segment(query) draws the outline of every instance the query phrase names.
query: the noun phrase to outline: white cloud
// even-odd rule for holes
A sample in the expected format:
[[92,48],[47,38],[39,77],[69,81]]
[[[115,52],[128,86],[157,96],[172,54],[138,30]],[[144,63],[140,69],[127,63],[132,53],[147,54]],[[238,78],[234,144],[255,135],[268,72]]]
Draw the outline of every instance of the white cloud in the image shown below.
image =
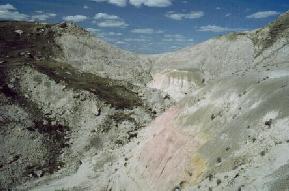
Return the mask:
[[184,38],[184,36],[179,34],[165,34],[164,37],[167,38]]
[[95,23],[100,27],[127,27],[128,25],[124,20],[119,17],[115,15],[111,15],[106,13],[97,13],[94,17],[95,21],[93,22]]
[[125,27],[129,26],[123,21],[115,20],[107,20],[99,22],[96,24],[100,27]]
[[101,30],[100,29],[92,28],[86,28],[86,30],[92,33],[100,32]]
[[147,42],[148,40],[149,39],[141,38],[128,38],[124,39],[124,41],[129,42]]
[[107,19],[114,20],[119,19],[119,17],[115,15],[110,15],[106,13],[97,13],[94,17],[94,19],[98,20],[103,19],[109,20]]
[[171,5],[173,0],[92,0],[90,1],[99,2],[105,2],[116,5],[121,7],[125,7],[128,4],[130,4],[137,7],[143,6],[154,7],[167,7]]
[[127,2],[127,0],[92,0],[90,1],[99,2],[108,2],[108,3],[116,5],[122,7],[126,6]]
[[201,26],[198,30],[198,31],[207,32],[213,32],[217,33],[226,32],[239,31],[243,31],[247,29],[239,28],[232,28],[224,27],[213,25],[208,25],[206,26]]
[[202,11],[192,11],[188,13],[177,13],[173,11],[171,11],[167,13],[166,16],[167,17],[174,20],[190,19],[195,19],[200,18],[204,16],[204,12]]
[[45,21],[50,18],[56,17],[56,14],[54,13],[45,13],[42,11],[38,11],[35,13],[40,13],[36,15],[32,15],[31,18],[32,21],[38,20],[41,21]]
[[43,14],[44,12],[39,10],[34,12],[38,14]]
[[135,5],[133,6],[139,7],[143,5],[145,6],[152,7],[167,7],[171,5],[172,4],[172,0],[129,0],[130,4]]
[[6,5],[0,5],[0,9],[1,11],[4,10],[16,10],[16,9],[13,5],[9,4],[4,4]]
[[12,20],[16,20],[18,21],[23,20],[34,21],[38,20],[39,21],[44,21],[50,18],[55,17],[56,17],[56,14],[54,13],[46,13],[42,11],[35,11],[35,14],[31,16],[29,16],[25,14],[19,12],[13,5],[9,4],[4,4],[6,5],[0,5],[0,19]]
[[163,39],[162,40],[162,41],[167,42],[193,42],[194,40],[195,39],[185,37],[184,35],[178,34],[165,34]]
[[126,44],[126,42],[122,41],[117,41],[114,43],[119,44]]
[[83,15],[76,15],[74,16],[67,16],[63,17],[63,20],[71,22],[81,22],[87,19],[87,17]]
[[86,4],[85,6],[84,4],[83,9],[89,9],[89,8]]
[[248,16],[247,17],[247,18],[254,19],[259,19],[266,18],[274,16],[281,14],[280,13],[276,11],[260,11],[262,12],[257,12]]
[[164,32],[160,30],[156,30],[151,28],[138,28],[131,30],[132,33],[145,34],[155,34],[153,33],[158,34],[162,33]]
[[115,32],[108,32],[107,35],[112,36],[121,36],[122,34],[123,33]]
[[181,47],[174,45],[169,47],[172,49],[177,49]]
[[231,13],[228,13],[224,16],[227,17],[228,17],[232,15]]
[[17,11],[17,10],[13,5],[9,4],[4,4],[6,5],[0,5],[0,19],[12,20],[16,20],[18,21],[22,20],[26,20],[30,17],[28,15],[24,14],[21,13]]

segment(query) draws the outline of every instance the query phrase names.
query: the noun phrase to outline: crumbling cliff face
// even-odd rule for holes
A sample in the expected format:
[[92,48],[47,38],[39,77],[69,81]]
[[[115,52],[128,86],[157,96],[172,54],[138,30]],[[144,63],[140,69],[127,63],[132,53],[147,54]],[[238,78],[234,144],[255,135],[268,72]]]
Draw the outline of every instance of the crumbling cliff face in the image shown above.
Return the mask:
[[[289,147],[287,134],[289,121],[287,107],[285,106],[288,101],[288,31],[289,16],[287,12],[265,28],[250,32],[229,34],[177,52],[151,57],[156,62],[152,70],[153,80],[150,84],[155,84],[156,88],[169,92],[171,96],[179,99],[175,107],[163,114],[150,125],[156,130],[144,130],[153,131],[145,136],[143,143],[138,152],[141,157],[132,159],[136,164],[145,168],[138,176],[150,177],[145,184],[151,186],[150,190],[190,190],[288,190],[288,158],[287,154]],[[190,78],[183,72],[200,71]],[[180,91],[167,91],[174,88],[177,81],[178,83],[176,90],[184,88]],[[153,149],[153,145],[160,145],[161,151]],[[184,75],[171,75],[170,72],[177,73]],[[166,65],[166,72],[162,69]],[[168,125],[161,125],[166,121]],[[168,118],[162,122],[163,118]]]
[[0,121],[1,129],[0,188],[19,190],[80,190],[113,191],[158,190],[163,191],[176,190],[284,190],[288,188],[289,167],[289,112],[288,108],[289,56],[288,52],[289,14],[287,13],[265,28],[250,32],[233,33],[213,39],[195,46],[172,53],[140,56],[113,47],[92,36],[85,31],[71,24],[48,25],[20,22],[0,22]]

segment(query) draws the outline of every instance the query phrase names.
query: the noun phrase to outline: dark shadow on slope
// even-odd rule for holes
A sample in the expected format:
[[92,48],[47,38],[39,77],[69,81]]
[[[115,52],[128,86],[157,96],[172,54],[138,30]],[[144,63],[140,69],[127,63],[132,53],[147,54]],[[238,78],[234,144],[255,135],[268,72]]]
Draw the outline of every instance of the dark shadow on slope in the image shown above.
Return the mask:
[[[268,36],[265,37],[267,38],[257,39],[258,38],[253,38],[253,43],[257,46],[261,47],[261,49],[256,53],[256,57],[257,57],[262,54],[263,51],[271,47],[275,42],[282,37],[287,38],[289,37],[288,33],[284,33],[288,28],[289,30],[289,13],[285,13],[284,15],[280,16],[277,20],[272,23],[268,25],[269,30],[268,32]],[[262,29],[256,32],[258,34],[259,33],[264,29]]]
[[[69,127],[59,124],[51,125],[51,119],[47,118],[41,111],[36,104],[24,97],[25,96],[18,92],[17,82],[11,88],[8,84],[8,76],[10,69],[17,67],[34,63],[36,61],[46,60],[55,51],[60,49],[54,44],[55,35],[51,29],[51,25],[22,22],[18,22],[0,21],[0,91],[8,100],[7,104],[20,106],[25,111],[30,114],[30,118],[34,121],[34,125],[26,129],[29,131],[35,131],[35,136],[39,136],[42,137],[43,150],[46,154],[45,158],[33,164],[23,163],[27,170],[21,176],[21,180],[16,177],[20,176],[11,174],[11,184],[4,186],[12,189],[13,185],[20,184],[31,178],[53,173],[59,170],[64,164],[58,157],[63,153],[64,148],[68,147],[68,143]],[[4,124],[0,131],[5,131],[5,126],[10,124]],[[35,174],[36,171],[42,172],[39,174]],[[13,165],[12,164],[4,164],[6,165]],[[11,152],[15,152],[12,149]]]
[[[85,90],[91,92],[107,103],[110,104],[117,109],[131,109],[134,107],[142,105],[142,101],[135,92],[131,91],[134,85],[107,78],[103,78],[90,73],[81,73],[71,66],[69,64],[57,62],[52,59],[54,57],[62,57],[62,51],[54,41],[55,37],[61,34],[56,34],[52,29],[53,25],[48,25],[23,22],[0,22],[0,58],[6,63],[0,63],[0,67],[17,67],[25,64],[30,65],[39,71],[47,75],[57,82],[65,82],[69,88]],[[23,33],[20,34],[16,31],[20,29]]]
[[68,88],[84,90],[88,91],[94,94],[102,100],[108,104],[110,104],[117,109],[133,109],[133,107],[142,106],[142,101],[135,92],[132,91],[127,88],[128,87],[132,89],[134,85],[115,80],[107,78],[103,78],[90,73],[83,73],[79,72],[75,69],[67,64],[60,63],[52,60],[51,61],[39,62],[35,62],[33,66],[39,71],[47,75],[51,78],[57,82],[64,82]]

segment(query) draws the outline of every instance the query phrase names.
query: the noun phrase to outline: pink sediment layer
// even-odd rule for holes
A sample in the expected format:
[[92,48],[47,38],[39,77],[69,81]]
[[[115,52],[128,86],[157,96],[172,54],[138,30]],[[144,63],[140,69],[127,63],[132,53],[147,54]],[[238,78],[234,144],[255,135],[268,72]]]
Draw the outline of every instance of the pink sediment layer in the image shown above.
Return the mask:
[[145,142],[140,149],[140,152],[137,159],[143,167],[142,177],[146,177],[150,180],[148,182],[154,187],[159,190],[170,190],[181,182],[191,182],[194,171],[193,158],[193,154],[199,146],[198,142],[184,132],[181,127],[176,127],[174,121],[181,109],[173,107],[156,119],[148,128],[147,137]]

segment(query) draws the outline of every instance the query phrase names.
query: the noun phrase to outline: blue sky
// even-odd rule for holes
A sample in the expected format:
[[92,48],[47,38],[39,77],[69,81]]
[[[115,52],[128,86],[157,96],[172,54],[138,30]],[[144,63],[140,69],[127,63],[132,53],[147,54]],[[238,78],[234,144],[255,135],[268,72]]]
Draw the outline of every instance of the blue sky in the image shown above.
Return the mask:
[[212,37],[234,31],[239,31],[250,30],[262,27],[275,19],[281,14],[289,10],[289,0],[0,0],[0,20],[5,20],[9,19],[16,20],[37,21],[51,23],[56,23],[66,21],[72,21],[87,29],[96,35],[112,43],[116,46],[138,53],[157,53],[171,51],[189,46],[206,40]]

